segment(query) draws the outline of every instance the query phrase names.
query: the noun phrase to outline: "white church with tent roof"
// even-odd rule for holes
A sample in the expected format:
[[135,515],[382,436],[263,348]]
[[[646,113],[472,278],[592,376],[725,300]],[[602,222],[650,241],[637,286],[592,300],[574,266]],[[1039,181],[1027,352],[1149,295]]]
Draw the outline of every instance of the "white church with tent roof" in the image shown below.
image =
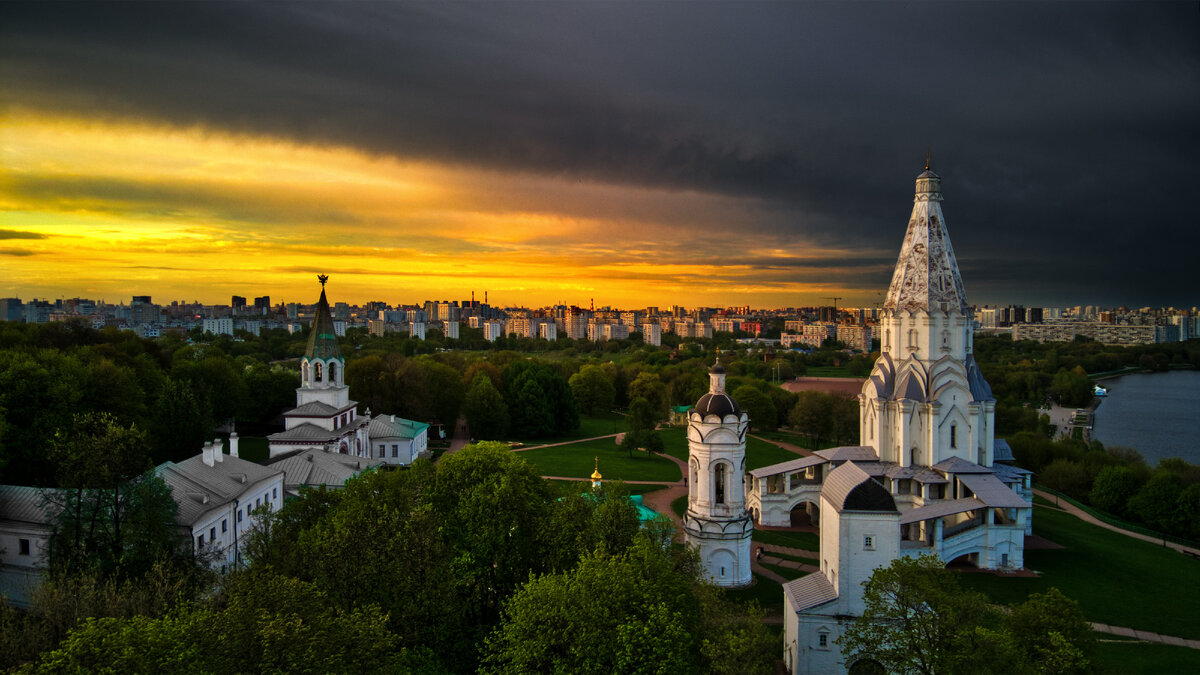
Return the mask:
[[845,626],[863,613],[862,584],[878,568],[899,557],[927,553],[987,570],[1022,569],[1025,536],[1031,533],[1032,497],[1031,472],[1014,466],[1010,448],[994,436],[995,400],[973,357],[973,320],[942,214],[941,178],[927,167],[917,179],[913,210],[880,320],[881,354],[860,394],[860,445],[822,450],[801,458],[746,473],[745,508],[757,524],[788,527],[798,520],[818,525],[821,540],[820,571],[785,584],[785,660],[790,673],[831,673],[853,671],[858,663],[848,663],[835,643]]
[[344,381],[345,361],[341,355],[325,289],[327,275],[318,275],[322,288],[305,353],[301,360],[301,385],[297,390],[297,407],[284,413],[285,430],[268,436],[270,459],[299,456],[306,462],[318,461],[336,470],[329,458],[319,458],[320,453],[332,453],[374,464],[408,465],[428,453],[428,424],[407,420],[391,415],[372,418],[368,409],[362,416],[356,413],[358,403],[349,398],[349,390]]

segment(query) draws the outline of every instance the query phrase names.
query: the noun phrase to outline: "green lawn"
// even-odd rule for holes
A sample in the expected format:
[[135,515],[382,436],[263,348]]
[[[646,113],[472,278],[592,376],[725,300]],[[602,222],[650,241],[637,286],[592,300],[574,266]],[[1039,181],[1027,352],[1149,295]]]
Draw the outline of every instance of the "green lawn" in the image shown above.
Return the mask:
[[[770,443],[756,438],[748,438],[746,449],[746,466],[748,471],[762,467],[799,458],[800,456]],[[689,453],[685,427],[671,427],[658,430],[659,436],[663,439],[665,453],[671,455],[684,461],[688,461]]]
[[747,603],[751,601],[756,601],[766,610],[769,616],[782,614],[784,605],[782,585],[755,573],[753,577],[754,583],[749,588],[726,591],[726,597],[739,602]]
[[[1106,641],[1098,644],[1095,655],[1096,672],[1102,675],[1156,675],[1166,673],[1200,673],[1200,651],[1183,647],[1133,641],[1110,642]],[[1107,639],[1103,634],[1097,634],[1099,639]]]
[[508,439],[514,442],[520,442],[528,446],[533,446],[608,435],[622,432],[626,430],[626,416],[615,413],[602,413],[595,415],[580,415],[580,427],[574,431],[559,437],[532,439]]
[[760,543],[784,546],[811,551],[819,551],[819,537],[816,533],[787,531],[765,530],[754,529],[753,541]]
[[827,377],[864,379],[860,376],[854,376],[849,373],[849,369],[845,366],[812,366],[806,367],[804,377]]
[[584,479],[589,477],[595,468],[594,458],[599,457],[599,469],[605,479],[622,480],[646,480],[660,482],[675,482],[683,479],[678,466],[673,461],[661,456],[650,456],[643,452],[635,452],[632,458],[611,439],[599,439],[566,445],[520,451],[518,455],[537,467],[540,474]]
[[1085,616],[1092,621],[1200,640],[1200,583],[1200,562],[1167,548],[1138,540],[1085,523],[1061,511],[1035,505],[1033,521],[1035,533],[1067,548],[1059,550],[1032,550],[1025,553],[1025,566],[1041,573],[1039,578],[1004,578],[983,574],[965,574],[961,578],[965,585],[986,593],[995,601],[1007,604],[1021,603],[1029,593],[1042,592],[1054,585],[1078,602]]
[[687,495],[683,495],[672,501],[671,506],[672,511],[681,519],[683,518],[687,510],[689,497]]
[[793,568],[774,565],[766,563],[760,563],[763,567],[776,573],[791,581],[801,577],[806,576],[809,572],[804,572]]

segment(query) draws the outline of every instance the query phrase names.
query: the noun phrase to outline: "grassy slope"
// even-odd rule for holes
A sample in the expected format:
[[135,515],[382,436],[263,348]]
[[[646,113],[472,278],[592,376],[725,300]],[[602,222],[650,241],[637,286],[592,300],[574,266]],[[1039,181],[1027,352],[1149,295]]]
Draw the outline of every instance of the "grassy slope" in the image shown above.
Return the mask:
[[660,482],[673,482],[682,480],[681,472],[675,463],[664,457],[635,452],[632,458],[611,439],[601,439],[566,445],[523,451],[517,455],[538,467],[539,474],[546,475],[585,478],[590,476],[595,467],[594,457],[598,457],[600,471],[605,479],[634,480],[648,480]]
[[[800,456],[767,442],[754,438],[748,438],[746,450],[746,466],[748,471],[758,468],[799,458]],[[664,448],[666,453],[687,462],[688,456],[688,446],[685,429],[681,427],[671,427],[662,429],[658,432],[664,443]]]
[[622,432],[626,430],[626,416],[614,413],[602,413],[595,415],[580,415],[580,427],[574,431],[559,437],[535,439],[507,439],[511,441],[521,442],[527,445],[540,445],[550,443],[556,443],[608,435]]
[[1166,548],[1137,540],[1085,523],[1063,512],[1035,505],[1033,521],[1035,533],[1067,548],[1060,550],[1034,550],[1025,552],[1026,567],[1041,572],[1039,578],[1005,578],[981,574],[962,575],[963,584],[986,593],[996,601],[1009,604],[1022,602],[1029,593],[1045,591],[1054,585],[1077,601],[1088,620],[1200,640],[1200,583],[1200,562]]
[[1123,642],[1106,642],[1099,643],[1095,654],[1096,670],[1100,675],[1160,675],[1166,673],[1200,673],[1200,651],[1183,647],[1133,641]]

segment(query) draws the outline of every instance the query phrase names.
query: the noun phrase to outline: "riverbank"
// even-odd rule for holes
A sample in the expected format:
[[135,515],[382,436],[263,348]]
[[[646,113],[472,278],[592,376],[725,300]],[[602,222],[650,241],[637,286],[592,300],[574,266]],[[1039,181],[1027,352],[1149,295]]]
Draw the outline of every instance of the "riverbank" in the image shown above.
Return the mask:
[[1164,372],[1126,374],[1105,382],[1109,392],[1093,409],[1090,436],[1108,446],[1125,446],[1137,450],[1151,467],[1164,458],[1177,457],[1194,464],[1200,463],[1200,441],[1193,423],[1200,411],[1200,369],[1178,369]]

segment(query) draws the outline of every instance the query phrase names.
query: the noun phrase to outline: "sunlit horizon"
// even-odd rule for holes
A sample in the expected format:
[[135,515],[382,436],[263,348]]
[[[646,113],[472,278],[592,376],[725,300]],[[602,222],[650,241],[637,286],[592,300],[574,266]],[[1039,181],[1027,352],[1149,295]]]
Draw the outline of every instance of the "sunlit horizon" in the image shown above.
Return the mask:
[[889,252],[824,248],[778,227],[781,216],[755,198],[641,187],[369,154],[356,149],[221,132],[207,128],[52,116],[25,110],[8,113],[0,124],[0,147],[6,172],[0,183],[0,207],[7,213],[0,234],[0,252],[8,270],[0,293],[28,300],[82,297],[118,304],[135,295],[151,295],[159,305],[177,301],[228,304],[232,295],[271,297],[273,303],[316,301],[315,273],[331,275],[330,296],[353,305],[380,300],[393,305],[487,297],[493,306],[589,305],[634,308],[669,305],[782,307],[829,304],[868,305],[877,302],[884,288],[871,286],[892,264],[844,268],[836,262],[862,255],[886,260]]

